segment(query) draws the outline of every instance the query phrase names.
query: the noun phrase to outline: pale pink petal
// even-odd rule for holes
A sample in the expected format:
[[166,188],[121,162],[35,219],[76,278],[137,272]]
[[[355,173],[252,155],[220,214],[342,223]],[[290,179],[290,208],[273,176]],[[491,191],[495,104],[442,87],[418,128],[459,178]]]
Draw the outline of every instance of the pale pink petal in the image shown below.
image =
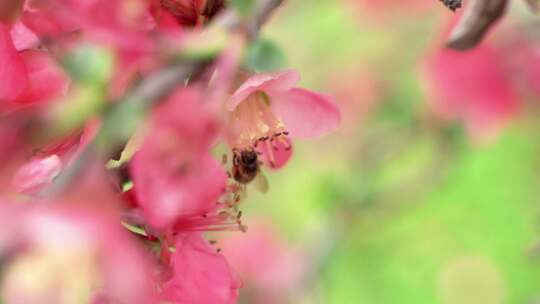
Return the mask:
[[46,52],[40,51],[25,51],[20,54],[21,58],[23,59],[28,73],[29,81],[28,86],[24,92],[15,100],[19,103],[31,103],[41,101],[46,101],[60,96],[66,93],[69,83],[69,78],[64,72],[51,58]]
[[300,78],[299,74],[293,70],[288,70],[286,71],[256,74],[247,79],[236,91],[227,103],[227,109],[232,112],[236,107],[250,95],[255,92],[262,91],[270,96],[282,94],[293,88],[298,82]]
[[260,142],[257,146],[257,150],[261,153],[260,158],[264,165],[269,168],[276,170],[284,167],[291,157],[293,152],[292,144],[291,140],[287,137],[281,137],[280,139],[273,142],[268,141],[264,142]]
[[[135,191],[137,199],[140,203],[149,224],[156,229],[163,229],[173,224],[179,217],[186,216],[201,215],[211,211],[216,208],[216,203],[226,184],[227,176],[217,161],[210,156],[203,157],[193,164],[185,163],[177,163],[178,167],[167,167],[167,165],[175,165],[176,161],[164,158],[160,160],[156,158],[155,152],[142,149],[134,158],[131,165]],[[156,162],[152,166],[151,162]],[[187,166],[182,169],[182,165]]]
[[203,106],[201,94],[186,89],[174,95],[154,112],[154,119],[150,130],[142,146],[130,164],[136,197],[141,206],[148,221],[154,229],[165,229],[184,216],[200,216],[217,208],[216,202],[225,189],[227,177],[226,173],[217,161],[207,153],[216,135],[218,130],[214,116]]
[[177,236],[176,249],[171,262],[174,273],[173,278],[164,284],[164,294],[166,299],[175,303],[226,304],[231,304],[236,303],[238,295],[238,289],[242,284],[236,277],[231,270],[224,257],[220,254],[202,238],[201,233],[190,233]]
[[53,13],[48,10],[44,10],[40,9],[35,11],[27,10],[24,11],[21,17],[21,19],[25,26],[35,33],[40,37],[53,37],[58,36],[71,30],[73,30],[74,26],[69,26],[61,22]]
[[47,157],[34,159],[20,168],[15,177],[13,183],[16,191],[22,193],[32,193],[51,183],[56,176],[62,171],[62,160],[56,155],[52,155]]
[[26,88],[28,80],[25,66],[16,49],[11,38],[10,27],[0,23],[0,101],[11,101],[18,97],[23,91]]
[[[98,201],[96,197],[79,195],[75,200],[67,202],[54,201],[49,204],[16,204],[0,201],[0,216],[5,234],[0,233],[0,255],[6,255],[5,249],[11,249],[10,254],[14,254],[37,266],[45,257],[50,261],[54,259],[59,263],[51,263],[32,274],[33,280],[24,279],[29,275],[16,267],[9,267],[11,262],[16,264],[21,260],[9,259],[0,287],[3,299],[10,303],[66,303],[65,299],[77,299],[85,303],[125,303],[142,304],[155,303],[151,275],[152,264],[150,259],[119,224],[119,219],[105,211],[96,207],[96,203],[108,203],[114,197],[103,197]],[[74,289],[73,281],[77,287],[91,288],[87,294],[79,289]],[[90,271],[77,271],[78,267],[89,267]],[[85,286],[87,282],[93,282],[92,286]]]
[[333,98],[327,95],[316,93],[305,89],[295,88],[283,95],[274,97],[271,104],[273,111],[285,125],[291,137],[309,138],[313,138],[321,136],[333,131],[338,128],[341,120],[341,113],[336,103]]
[[449,120],[454,119],[463,121],[475,139],[483,141],[484,133],[486,141],[493,137],[507,122],[519,112],[520,105],[517,93],[501,60],[501,56],[490,45],[484,45],[467,52],[462,52],[451,50],[439,50],[427,60],[426,67],[426,79],[428,83],[428,88],[434,111],[441,117]]
[[21,22],[16,22],[13,26],[11,30],[11,34],[13,42],[15,47],[18,51],[25,50],[37,47],[39,43],[39,39],[36,34],[27,27]]

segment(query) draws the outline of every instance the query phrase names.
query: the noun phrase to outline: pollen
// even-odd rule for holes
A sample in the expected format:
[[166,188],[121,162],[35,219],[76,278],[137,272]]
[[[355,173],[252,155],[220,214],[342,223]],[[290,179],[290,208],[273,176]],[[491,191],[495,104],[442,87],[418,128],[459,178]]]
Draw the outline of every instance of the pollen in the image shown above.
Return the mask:
[[232,135],[234,139],[233,145],[240,149],[251,148],[259,142],[264,142],[275,139],[277,134],[281,135],[286,133],[285,126],[274,114],[271,108],[271,101],[267,94],[261,91],[258,91],[253,93],[234,110],[231,117]]

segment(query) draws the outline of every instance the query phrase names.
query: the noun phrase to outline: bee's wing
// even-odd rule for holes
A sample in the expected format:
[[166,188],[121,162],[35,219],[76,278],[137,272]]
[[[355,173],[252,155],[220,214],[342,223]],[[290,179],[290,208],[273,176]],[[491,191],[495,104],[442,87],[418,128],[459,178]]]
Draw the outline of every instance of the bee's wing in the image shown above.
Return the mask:
[[253,182],[253,184],[255,188],[258,192],[265,193],[267,193],[269,187],[267,178],[261,173],[263,172],[259,172],[256,176]]

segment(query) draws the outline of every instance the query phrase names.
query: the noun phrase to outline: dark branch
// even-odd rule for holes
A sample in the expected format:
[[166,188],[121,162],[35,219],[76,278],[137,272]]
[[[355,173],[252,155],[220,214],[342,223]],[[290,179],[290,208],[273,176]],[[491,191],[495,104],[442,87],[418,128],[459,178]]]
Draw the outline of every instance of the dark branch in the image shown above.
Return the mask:
[[492,26],[504,13],[508,0],[475,0],[472,4],[468,6],[462,18],[452,32],[447,45],[451,48],[459,50],[466,50],[472,48],[478,44]]

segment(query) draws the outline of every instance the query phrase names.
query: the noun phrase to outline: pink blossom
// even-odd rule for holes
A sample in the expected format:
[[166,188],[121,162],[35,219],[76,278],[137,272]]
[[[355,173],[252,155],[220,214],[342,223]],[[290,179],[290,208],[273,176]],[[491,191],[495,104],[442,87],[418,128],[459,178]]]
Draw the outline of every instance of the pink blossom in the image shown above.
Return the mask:
[[228,139],[231,146],[238,149],[245,149],[254,147],[263,151],[265,163],[270,167],[276,169],[282,167],[288,160],[292,152],[289,138],[314,138],[328,133],[336,129],[339,125],[341,117],[340,111],[335,102],[330,96],[295,87],[299,79],[299,74],[291,70],[282,72],[266,73],[252,75],[236,90],[227,103],[227,108],[231,113],[228,125]]
[[125,53],[146,53],[154,51],[154,43],[148,34],[153,25],[148,9],[146,1],[142,0],[119,0],[115,1],[101,0],[88,1],[82,0],[47,0],[43,1],[34,1],[32,9],[28,9],[22,17],[23,22],[41,36],[49,37],[71,32],[78,30],[88,39],[113,48]]
[[74,201],[70,201],[68,206],[58,202],[53,202],[49,205],[34,206],[15,204],[2,200],[0,206],[3,228],[0,238],[0,255],[5,258],[3,266],[3,277],[0,287],[4,300],[10,303],[137,303],[145,304],[154,303],[153,289],[149,261],[145,256],[120,227],[116,219],[103,210],[78,204]]
[[22,94],[26,87],[28,82],[28,76],[26,71],[24,62],[15,48],[10,32],[10,27],[0,23],[0,74],[2,78],[0,81],[0,101],[10,101],[15,100],[18,96]]
[[90,120],[82,132],[76,132],[73,134],[48,143],[48,145],[41,147],[40,152],[31,159],[22,164],[18,169],[13,179],[12,184],[15,192],[29,194],[36,194],[45,187],[51,184],[54,179],[59,175],[64,167],[71,162],[71,160],[78,156],[95,135],[99,127],[99,122],[96,120]]
[[218,131],[218,125],[213,114],[203,104],[201,93],[194,89],[184,89],[172,96],[154,112],[148,134],[141,147],[131,162],[131,172],[134,185],[135,194],[149,224],[157,229],[162,229],[173,224],[178,219],[195,215],[200,216],[217,208],[216,202],[225,189],[227,177],[224,171],[216,160],[209,155],[208,150],[214,141]]
[[427,60],[426,73],[430,97],[436,112],[446,118],[462,120],[473,137],[480,140],[488,139],[497,133],[517,112],[519,105],[517,97],[511,81],[505,71],[504,63],[494,50],[489,46],[484,45],[470,51],[462,52],[447,49],[439,50]]
[[62,160],[55,154],[49,156],[36,158],[23,165],[18,171],[13,182],[16,192],[33,192],[51,183],[56,176],[62,171]]
[[12,27],[4,24],[0,24],[0,73],[2,78],[0,82],[0,102],[5,103],[12,107],[17,108],[27,104],[51,100],[65,93],[69,82],[67,76],[51,58],[47,52],[41,50],[27,49],[31,47],[36,47],[34,34],[27,29],[23,24],[18,23]]
[[202,238],[200,233],[179,234],[176,239],[176,248],[172,257],[171,266],[173,273],[173,277],[164,284],[164,298],[179,304],[228,304],[236,303],[238,295],[238,290],[242,284],[240,280],[236,277],[229,267],[224,257],[220,254]]

